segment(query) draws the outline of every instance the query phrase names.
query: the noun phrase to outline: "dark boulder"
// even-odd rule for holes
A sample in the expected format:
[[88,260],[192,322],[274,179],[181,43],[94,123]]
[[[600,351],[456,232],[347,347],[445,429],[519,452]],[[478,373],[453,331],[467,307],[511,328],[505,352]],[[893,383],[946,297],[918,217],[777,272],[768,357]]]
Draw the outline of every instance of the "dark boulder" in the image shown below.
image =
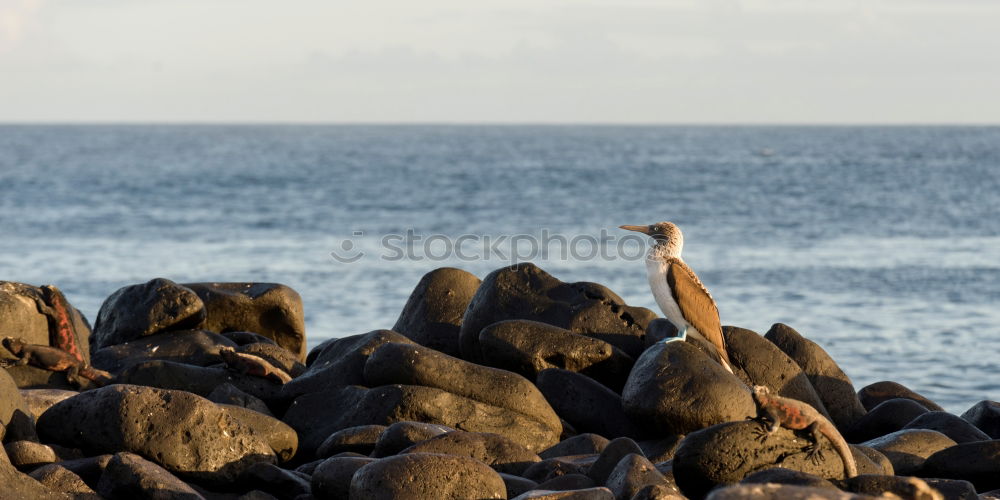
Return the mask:
[[394,423],[387,427],[379,436],[372,451],[371,456],[379,458],[396,454],[412,445],[442,434],[456,430],[446,426],[421,422],[404,421]]
[[51,446],[32,441],[18,440],[20,441],[10,441],[4,444],[4,449],[11,464],[20,470],[25,471],[30,470],[39,466],[56,462],[60,460],[55,449]]
[[128,498],[161,499],[165,500],[178,499],[202,500],[204,498],[197,491],[162,467],[133,453],[122,452],[114,455],[107,465],[101,477],[97,490],[100,495],[107,498]]
[[278,400],[282,386],[269,379],[250,375],[243,375],[231,370],[217,366],[203,367],[168,361],[155,360],[138,363],[127,368],[115,377],[115,383],[137,385],[190,392],[205,398],[223,384],[229,384],[248,394],[270,403]]
[[991,437],[993,439],[1000,439],[1000,402],[985,400],[976,404],[961,415],[962,418],[971,423]]
[[357,470],[377,460],[366,457],[332,457],[323,461],[316,467],[311,476],[311,493],[317,500],[341,500],[349,498],[350,487],[352,478]]
[[487,326],[502,320],[521,319],[538,321],[570,330],[575,333],[586,334],[610,343],[634,357],[642,351],[645,326],[657,315],[648,309],[626,305],[623,300],[606,287],[593,283],[564,283],[531,263],[522,263],[494,270],[482,282],[464,314],[460,334],[460,347],[463,359],[480,363],[479,333]]
[[411,453],[380,459],[361,467],[353,476],[350,488],[350,498],[381,500],[409,498],[417,499],[430,498],[445,500],[452,499],[506,499],[506,487],[499,474],[482,462],[468,457],[448,455]]
[[882,381],[868,385],[858,391],[858,395],[859,399],[866,409],[870,411],[882,403],[892,399],[908,399],[918,403],[931,411],[944,411],[944,409],[929,399],[912,390],[898,383],[890,381]]
[[906,476],[916,474],[927,457],[941,450],[956,445],[955,441],[944,434],[933,430],[919,429],[906,429],[890,433],[862,443],[880,452],[892,463],[893,469],[896,474]]
[[720,488],[713,491],[704,499],[709,500],[840,500],[863,500],[857,495],[834,489],[776,483],[763,484],[759,483],[742,483]]
[[479,335],[480,352],[484,364],[516,372],[532,380],[543,370],[554,368],[582,373],[619,392],[626,380],[635,360],[607,342],[575,333],[559,327],[535,321],[525,320],[505,320],[490,325],[483,329]]
[[587,476],[582,474],[568,474],[555,477],[537,485],[534,489],[538,490],[563,491],[577,490],[591,488],[597,486],[593,480]]
[[[556,477],[569,474],[587,474],[597,459],[599,455],[577,455],[579,456],[556,457],[543,460],[534,464],[525,471],[522,476],[538,483],[544,482]],[[609,473],[612,468],[607,468]]]
[[206,314],[199,328],[216,332],[237,331],[247,331],[256,333],[271,339],[303,360],[306,354],[306,336],[301,297],[296,291],[282,284],[270,283],[188,283],[184,285],[194,292],[203,301]]
[[[558,417],[540,392],[530,381],[512,372],[478,365],[414,344],[388,343],[378,348],[367,360],[364,371],[365,379],[369,386],[396,384],[418,385],[442,390],[480,403],[520,414],[537,423],[532,430],[520,430],[504,425],[494,431],[512,438],[534,450],[540,450],[557,443],[562,427]],[[431,422],[453,426],[450,422]]]
[[637,361],[622,393],[622,399],[624,410],[631,420],[648,432],[660,436],[683,434],[723,422],[739,420],[755,416],[757,411],[748,389],[741,381],[695,347],[687,342],[671,342],[658,344],[646,350]]
[[978,491],[987,491],[1000,488],[1000,440],[990,440],[958,444],[935,453],[926,459],[919,475],[923,477],[966,480],[972,483]]
[[61,465],[57,464],[50,464],[37,468],[30,472],[29,476],[48,488],[55,491],[66,493],[72,495],[74,500],[101,500],[101,497],[78,475]]
[[92,344],[98,349],[166,331],[194,328],[205,319],[205,305],[195,292],[184,286],[163,278],[157,278],[145,283],[126,286],[119,289],[106,299],[99,310],[93,331]]
[[849,442],[862,442],[900,430],[909,422],[928,411],[924,406],[910,399],[899,398],[885,401],[874,408],[861,418],[856,421],[854,425],[842,433]]
[[801,471],[777,467],[762,470],[751,474],[739,481],[744,484],[760,484],[775,483],[838,490],[837,486],[830,481],[821,477]]
[[209,394],[205,396],[209,400],[219,404],[238,406],[261,413],[268,416],[274,416],[267,405],[260,398],[251,395],[239,389],[230,383],[227,382],[215,387]]
[[644,487],[651,485],[660,485],[668,488],[670,483],[657,469],[654,464],[640,454],[629,454],[622,458],[608,476],[605,485],[614,493],[616,500],[629,500]]
[[940,492],[943,497],[948,500],[990,500],[992,497],[987,494],[978,495],[973,484],[967,481],[933,478],[923,478],[924,481],[932,488]]
[[305,371],[306,367],[300,360],[298,356],[285,348],[272,343],[256,342],[239,346],[235,351],[255,356],[263,359],[278,368],[284,371],[292,377],[296,377],[300,375]]
[[430,453],[465,456],[473,458],[488,465],[498,472],[520,475],[531,465],[542,460],[534,452],[504,436],[498,434],[456,431],[440,435],[415,444],[404,450],[400,453]]
[[39,433],[46,441],[79,448],[91,454],[127,451],[138,454],[183,477],[211,483],[229,483],[236,479],[244,469],[257,462],[275,462],[275,456],[268,443],[242,422],[212,402],[191,393],[128,385],[113,385],[83,393],[56,404],[43,414],[38,422]]
[[806,338],[790,327],[781,323],[775,323],[764,336],[798,364],[808,378],[829,414],[832,422],[839,430],[847,429],[865,414],[865,409],[860,402],[850,379],[824,349],[817,344]]
[[530,490],[510,500],[614,500],[614,495],[608,488],[602,487],[593,487],[584,489],[559,491],[540,489]]
[[774,394],[807,403],[821,413],[827,420],[831,418],[824,405],[809,379],[797,363],[774,344],[754,331],[726,325],[723,329],[728,354],[739,377],[741,372],[745,375],[749,386],[757,385],[768,386]]
[[514,475],[502,473],[499,473],[505,484],[507,497],[509,498],[513,498],[521,494],[534,489],[539,485],[535,482],[529,479]]
[[475,275],[459,269],[451,268],[438,268],[424,275],[413,290],[392,330],[398,332],[419,344],[453,356],[460,356],[459,338],[462,319],[467,308],[481,282]]
[[318,448],[316,454],[317,458],[327,458],[342,452],[353,452],[365,455],[372,453],[380,436],[388,427],[381,425],[360,425],[339,430],[330,435]]
[[13,378],[4,370],[0,370],[0,423],[5,428],[11,425],[12,419],[22,418],[32,413],[22,396]]
[[587,475],[593,479],[597,484],[604,485],[614,469],[622,459],[631,454],[643,456],[643,452],[636,442],[628,438],[623,437],[612,440],[608,444],[601,452],[591,466],[587,469]]
[[990,436],[960,417],[943,411],[931,411],[918,416],[905,425],[902,429],[925,429],[938,431],[946,435],[957,443],[962,443],[976,441],[991,440]]
[[272,416],[239,406],[223,404],[219,406],[252,430],[254,434],[266,442],[270,447],[280,462],[286,462],[295,456],[298,446],[298,437],[296,431],[286,424]]
[[625,436],[636,438],[640,437],[642,433],[626,414],[622,404],[622,397],[605,386],[586,376],[575,372],[552,368],[543,371],[537,375],[536,385],[556,413],[578,432],[593,433],[610,438]]
[[851,492],[874,497],[905,498],[921,500],[932,500],[936,498],[941,498],[940,493],[920,478],[889,475],[864,474],[852,478],[846,479],[841,483],[844,490]]
[[543,459],[565,456],[592,454],[600,454],[608,444],[609,440],[599,435],[591,433],[583,433],[564,440],[538,454]]
[[412,343],[412,341],[400,334],[389,330],[376,330],[367,333],[336,339],[325,342],[310,352],[308,366],[304,373],[281,387],[282,398],[290,401],[304,394],[354,385],[365,385],[364,368],[367,359],[376,349],[389,342],[404,343]]
[[164,360],[200,366],[207,366],[223,362],[218,352],[221,347],[237,347],[232,341],[218,334],[202,330],[182,330],[153,334],[96,350],[93,354],[91,363],[94,367],[114,373],[134,364],[151,360]]
[[285,500],[291,500],[301,495],[311,495],[311,476],[294,471],[283,469],[275,465],[266,463],[257,463],[244,471],[239,480],[239,484],[242,490],[251,489],[267,493],[278,499]]
[[237,331],[224,331],[219,334],[223,336],[240,346],[255,343],[264,343],[276,345],[278,344],[272,339],[253,332]]
[[[750,474],[770,467],[781,467],[807,473],[828,479],[839,479],[845,476],[844,465],[839,454],[824,435],[819,438],[819,452],[812,461],[809,457],[808,448],[811,441],[807,432],[780,428],[762,441],[758,434],[761,424],[755,421],[726,422],[687,435],[678,448],[673,460],[673,468],[678,485],[688,497],[700,498],[718,484],[738,482]],[[878,469],[864,454],[851,452],[860,470]]]

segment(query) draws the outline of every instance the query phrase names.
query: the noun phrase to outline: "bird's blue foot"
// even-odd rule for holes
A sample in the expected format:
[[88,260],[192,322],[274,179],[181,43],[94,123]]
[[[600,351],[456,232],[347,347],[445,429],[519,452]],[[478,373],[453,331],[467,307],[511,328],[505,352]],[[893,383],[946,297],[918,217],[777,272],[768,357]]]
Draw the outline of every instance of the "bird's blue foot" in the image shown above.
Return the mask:
[[661,342],[664,343],[668,343],[674,341],[686,341],[687,331],[688,328],[686,324],[681,332],[680,330],[678,335],[671,337],[664,338]]

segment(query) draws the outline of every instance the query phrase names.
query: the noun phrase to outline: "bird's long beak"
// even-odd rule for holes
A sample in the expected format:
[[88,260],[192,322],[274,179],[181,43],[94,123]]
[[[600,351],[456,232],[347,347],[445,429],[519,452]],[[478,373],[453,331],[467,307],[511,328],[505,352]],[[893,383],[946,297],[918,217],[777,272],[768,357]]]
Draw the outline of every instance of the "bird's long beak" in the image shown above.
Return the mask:
[[618,227],[626,230],[640,232],[644,234],[650,234],[650,230],[649,226],[645,225],[623,225]]

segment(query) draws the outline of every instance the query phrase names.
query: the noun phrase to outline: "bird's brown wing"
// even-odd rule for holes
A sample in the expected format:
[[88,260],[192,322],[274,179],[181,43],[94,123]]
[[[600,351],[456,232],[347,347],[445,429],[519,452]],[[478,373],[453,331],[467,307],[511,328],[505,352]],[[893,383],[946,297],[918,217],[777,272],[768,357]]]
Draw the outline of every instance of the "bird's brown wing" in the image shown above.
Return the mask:
[[693,271],[680,259],[673,258],[668,261],[666,277],[674,299],[677,303],[686,321],[696,328],[699,332],[715,345],[726,362],[730,362],[726,348],[717,307],[712,297]]

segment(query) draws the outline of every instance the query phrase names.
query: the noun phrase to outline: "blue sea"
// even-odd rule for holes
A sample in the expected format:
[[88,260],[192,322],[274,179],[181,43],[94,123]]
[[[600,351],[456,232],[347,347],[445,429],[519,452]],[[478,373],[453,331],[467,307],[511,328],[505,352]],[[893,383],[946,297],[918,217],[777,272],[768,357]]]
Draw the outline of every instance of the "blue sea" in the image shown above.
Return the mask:
[[481,276],[514,260],[531,260],[564,281],[595,281],[609,286],[631,304],[655,308],[635,241],[616,226],[673,220],[685,231],[684,257],[717,299],[723,322],[764,333],[773,322],[786,322],[830,352],[859,387],[880,380],[897,380],[957,413],[982,399],[1000,399],[1000,127],[394,126],[0,126],[0,279],[56,285],[93,321],[104,298],[122,286],[162,276],[177,281],[267,281],[288,284],[303,297],[310,346],[325,339],[391,327],[414,285],[425,272],[440,266],[460,267]]

